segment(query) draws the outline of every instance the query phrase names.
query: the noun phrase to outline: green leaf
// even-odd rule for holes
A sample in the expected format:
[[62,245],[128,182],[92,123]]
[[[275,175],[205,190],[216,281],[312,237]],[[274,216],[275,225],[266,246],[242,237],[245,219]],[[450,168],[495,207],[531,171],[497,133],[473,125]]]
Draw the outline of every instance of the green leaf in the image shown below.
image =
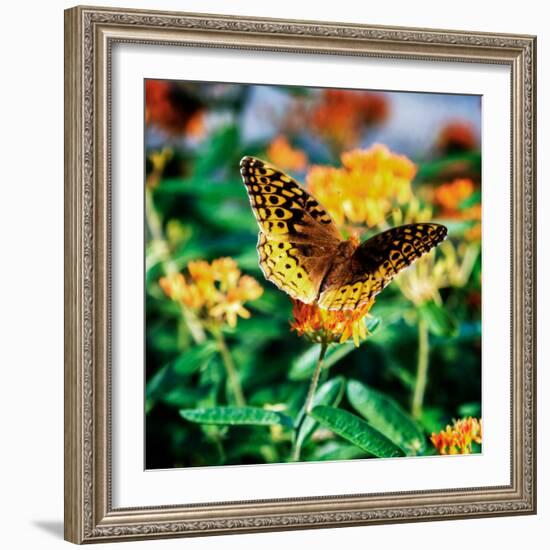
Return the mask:
[[217,351],[216,344],[210,340],[202,344],[195,346],[184,352],[179,357],[160,368],[146,383],[146,412],[150,411],[154,406],[155,402],[160,401],[172,406],[178,407],[187,406],[203,395],[204,391],[197,388],[189,387],[189,381],[187,377],[207,365]]
[[478,402],[470,402],[462,404],[458,407],[458,413],[460,417],[467,417],[471,416],[474,417],[479,418],[481,414],[481,404]]
[[372,457],[371,454],[356,446],[340,441],[336,441],[332,440],[315,447],[308,455],[308,460],[326,461],[329,460],[348,460],[352,459]]
[[382,321],[380,317],[376,317],[372,315],[367,316],[369,317],[365,317],[364,322],[366,327],[369,334],[372,335],[378,330],[381,325]]
[[378,457],[391,457],[404,456],[403,451],[385,436],[356,415],[344,410],[326,406],[317,406],[311,411],[310,415],[323,425],[345,439],[371,454]]
[[208,364],[207,368],[200,370],[197,385],[201,390],[202,394],[200,398],[193,404],[180,407],[181,408],[202,408],[213,407],[217,405],[220,390],[227,379],[226,371],[218,354],[211,358]]
[[419,420],[425,431],[429,433],[438,432],[442,429],[445,429],[446,418],[448,422],[448,417],[446,417],[444,410],[438,407],[425,407]]
[[168,363],[154,374],[148,381],[146,385],[146,412],[148,412],[154,407],[155,403],[159,401],[173,407],[180,408],[194,405],[198,399],[202,398],[205,393],[205,389],[190,385],[189,381],[189,377],[176,372],[174,369],[174,363]]
[[173,363],[173,368],[176,373],[188,375],[196,371],[207,363],[210,358],[217,352],[216,342],[208,341],[201,344],[194,346],[187,351],[183,352]]
[[[288,375],[291,380],[305,380],[310,378],[314,370],[319,357],[320,349],[320,345],[314,345],[296,358],[292,363],[290,371]],[[342,344],[329,347],[325,356],[323,363],[323,369],[328,369],[344,357],[356,349],[353,342]]]
[[475,172],[479,172],[481,164],[481,155],[478,150],[473,152],[461,153],[448,156],[444,158],[420,164],[415,179],[415,183],[426,181],[431,181],[436,180],[454,171],[459,170],[463,173],[467,170]]
[[[317,391],[313,400],[313,407],[320,405],[326,405],[336,407],[341,400],[345,387],[345,379],[342,377],[336,377],[320,386]],[[296,444],[300,449],[314,432],[318,424],[312,417],[309,416],[304,419],[297,436]]]
[[255,407],[210,407],[212,408],[190,409],[181,409],[179,412],[181,417],[191,422],[206,424],[227,425],[256,425],[261,426],[280,425],[292,428],[294,423],[291,418],[279,412],[264,409]]
[[[198,178],[206,176],[212,173],[212,171],[231,162],[235,157],[235,153],[238,149],[240,136],[239,127],[234,124],[230,124],[220,128],[205,143],[196,159],[194,170],[194,176]],[[238,169],[238,160],[235,163],[235,169]]]
[[347,397],[353,407],[368,421],[370,425],[396,444],[411,454],[416,454],[425,448],[425,440],[422,430],[412,418],[403,410],[399,404],[389,397],[355,380],[350,380],[347,385]]
[[388,367],[388,373],[396,377],[403,386],[409,390],[414,390],[415,384],[415,377],[410,371],[405,368],[401,366],[395,361],[390,361]]
[[456,322],[442,306],[433,301],[428,301],[421,305],[418,310],[421,317],[427,323],[429,331],[438,336],[447,337],[457,336],[458,332],[458,327]]
[[163,179],[155,190],[155,197],[168,198],[172,200],[182,199],[188,197],[195,197],[205,201],[214,201],[218,203],[227,200],[243,199],[243,203],[246,199],[246,192],[239,178],[228,178],[222,181],[217,180],[209,177],[192,177],[190,178],[175,178]]

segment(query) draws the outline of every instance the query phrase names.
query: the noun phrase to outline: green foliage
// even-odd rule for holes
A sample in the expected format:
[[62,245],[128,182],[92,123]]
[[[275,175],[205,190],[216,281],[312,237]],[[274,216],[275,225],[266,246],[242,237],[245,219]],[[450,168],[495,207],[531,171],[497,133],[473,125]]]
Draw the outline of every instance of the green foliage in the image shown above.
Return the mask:
[[226,425],[241,425],[264,426],[279,425],[287,427],[293,427],[292,419],[284,414],[255,407],[211,407],[200,409],[181,409],[179,412],[182,418],[189,421],[203,424]]
[[404,456],[403,451],[389,439],[360,418],[350,412],[332,407],[324,406],[317,406],[311,412],[311,416],[323,425],[330,429],[343,438],[376,457],[395,457]]
[[451,173],[457,169],[462,173],[470,174],[479,174],[481,167],[481,155],[479,151],[474,151],[465,153],[449,155],[445,157],[421,163],[416,176],[416,182],[436,181],[448,176],[447,174]]
[[[345,389],[345,379],[341,377],[336,377],[320,386],[316,393],[312,403],[314,407],[320,405],[337,406],[341,400]],[[317,423],[314,418],[310,416],[306,416],[303,421],[297,433],[296,440],[296,445],[299,449],[304,445],[311,436],[317,427]],[[303,409],[301,414],[304,414]]]
[[409,454],[416,454],[422,452],[425,447],[424,434],[415,421],[403,409],[397,402],[382,393],[370,388],[356,380],[350,380],[347,385],[347,397],[354,409],[362,415],[372,427],[376,429]]
[[[318,345],[313,345],[293,360],[288,376],[292,380],[305,380],[310,378],[313,372],[319,354]],[[334,345],[328,349],[323,362],[323,368],[328,369],[357,349],[353,342],[349,342],[342,344]],[[370,334],[375,334],[380,325],[380,319],[377,317],[371,317],[364,320]]]
[[[293,360],[288,376],[292,380],[306,380],[310,378],[314,370],[319,354],[319,345],[313,345]],[[328,369],[337,363],[341,359],[357,349],[353,342],[349,342],[341,345],[335,345],[329,348],[326,354],[323,364],[323,369]]]
[[439,304],[433,301],[428,301],[421,305],[418,310],[419,314],[426,322],[430,331],[435,335],[449,338],[457,335],[458,329],[456,322],[446,310]]
[[188,376],[206,367],[216,352],[216,346],[214,342],[208,341],[200,345],[193,347],[186,353],[181,354],[175,359],[157,371],[153,377],[149,380],[146,386],[146,397],[147,411],[151,410],[155,401],[159,399],[170,405],[178,407],[190,405],[202,395],[204,395],[200,388],[185,387],[185,382]]
[[[370,336],[357,348],[353,342],[329,344],[309,415],[305,414],[305,400],[319,356],[319,347],[290,329],[293,306],[287,295],[265,279],[257,261],[258,228],[238,168],[240,158],[248,154],[278,163],[270,155],[273,136],[283,136],[308,159],[307,166],[287,170],[303,183],[312,165],[342,166],[341,153],[370,141],[368,125],[359,129],[355,144],[340,150],[331,138],[303,124],[289,124],[288,113],[301,104],[306,114],[324,92],[295,86],[273,87],[184,83],[178,87],[188,92],[175,111],[185,113],[180,134],[151,123],[146,126],[146,176],[145,303],[146,327],[145,366],[146,468],[199,467],[214,465],[362,459],[380,457],[435,454],[429,435],[442,429],[455,418],[481,415],[480,351],[481,347],[481,256],[467,235],[477,223],[467,212],[480,206],[481,151],[444,151],[433,148],[413,160],[418,168],[412,189],[419,208],[432,211],[434,220],[448,227],[448,241],[457,251],[466,248],[476,250],[463,285],[445,282],[434,293],[415,300],[407,297],[397,278],[377,298],[368,318],[363,319]],[[239,318],[236,326],[223,325],[219,330],[228,352],[224,357],[217,332],[204,323],[194,326],[181,303],[167,297],[159,280],[176,270],[187,276],[189,261],[212,261],[219,258],[234,258],[243,275],[253,277],[263,288],[262,297],[244,304],[250,318]],[[434,199],[439,185],[452,182],[456,178],[472,179],[476,190],[457,202],[455,213],[445,210]],[[421,411],[414,420],[411,414],[412,396],[419,386],[418,356],[427,358],[426,384]],[[188,115],[205,114],[203,135],[194,135],[187,127]],[[166,148],[171,150],[163,167],[155,173],[151,157]],[[418,324],[428,328],[420,355]],[[235,385],[242,389],[244,407],[236,407]],[[362,240],[382,229],[377,226],[360,235]],[[405,203],[400,209],[405,217],[411,205]],[[440,247],[434,254],[436,261],[444,257]],[[357,227],[342,227],[346,237]],[[393,225],[391,213],[384,222]],[[389,101],[387,117],[393,117]]]
[[348,444],[338,441],[331,441],[318,445],[312,453],[310,459],[319,461],[330,460],[348,460],[362,458],[370,458],[374,456],[361,448],[357,446]]

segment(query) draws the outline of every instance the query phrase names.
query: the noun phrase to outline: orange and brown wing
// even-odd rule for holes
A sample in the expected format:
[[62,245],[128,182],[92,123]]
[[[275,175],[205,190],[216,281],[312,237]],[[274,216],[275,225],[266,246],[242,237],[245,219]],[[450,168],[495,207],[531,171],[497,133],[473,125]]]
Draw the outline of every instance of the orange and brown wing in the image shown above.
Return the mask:
[[447,235],[446,227],[433,223],[416,223],[397,227],[378,234],[369,239],[359,246],[346,264],[342,266],[335,266],[335,274],[328,274],[326,287],[321,289],[318,306],[333,310],[352,310],[367,304],[391,282],[396,275],[443,241]]
[[307,303],[313,303],[317,298],[320,286],[330,264],[330,260],[342,239],[331,218],[310,194],[306,192],[294,179],[261,160],[250,157],[244,157],[241,162],[241,174],[248,193],[251,206],[258,223],[260,231],[258,243],[260,266],[266,278],[293,297]]

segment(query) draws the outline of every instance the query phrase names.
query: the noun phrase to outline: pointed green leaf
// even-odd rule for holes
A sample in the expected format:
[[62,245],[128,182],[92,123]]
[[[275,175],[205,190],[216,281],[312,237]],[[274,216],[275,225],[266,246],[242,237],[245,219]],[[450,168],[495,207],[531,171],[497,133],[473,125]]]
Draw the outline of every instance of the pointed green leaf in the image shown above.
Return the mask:
[[309,413],[320,423],[348,441],[352,443],[371,454],[378,457],[393,457],[404,456],[403,451],[390,440],[359,417],[349,412],[344,410],[326,406],[317,406]]
[[418,311],[420,315],[428,325],[429,331],[438,336],[450,337],[455,336],[458,332],[458,327],[455,321],[444,308],[444,307],[433,301],[428,301],[421,305]]
[[311,450],[308,456],[308,460],[326,461],[331,460],[347,460],[359,458],[368,458],[373,456],[373,455],[354,445],[345,442],[341,440],[332,440],[317,446]]
[[256,425],[261,426],[280,425],[288,427],[293,427],[293,423],[291,418],[279,412],[267,410],[262,408],[252,407],[210,407],[212,408],[190,409],[181,409],[179,412],[182,417],[191,422],[206,424],[229,425]]
[[383,320],[379,317],[371,315],[370,315],[366,317],[365,316],[364,321],[365,325],[369,334],[372,335],[378,330]]
[[350,380],[347,385],[347,397],[352,406],[367,420],[370,425],[406,451],[411,454],[416,454],[425,448],[425,440],[422,430],[414,420],[403,410],[399,404],[389,397],[355,380]]
[[180,354],[178,358],[174,360],[173,365],[174,371],[179,374],[190,374],[197,371],[202,366],[217,352],[217,347],[215,342],[211,341],[207,341],[203,343],[192,347],[188,350]]
[[[336,377],[320,386],[315,395],[313,402],[313,407],[320,405],[327,405],[336,407],[341,400],[345,387],[345,379],[342,377]],[[296,444],[300,449],[314,432],[318,424],[310,415],[304,419],[298,434]]]

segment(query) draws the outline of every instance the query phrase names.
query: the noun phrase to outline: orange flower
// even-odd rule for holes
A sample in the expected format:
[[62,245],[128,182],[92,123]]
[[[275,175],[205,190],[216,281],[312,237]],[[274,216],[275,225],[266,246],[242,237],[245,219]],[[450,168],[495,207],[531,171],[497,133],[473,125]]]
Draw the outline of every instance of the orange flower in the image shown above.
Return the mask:
[[235,261],[231,258],[227,257],[217,259],[213,260],[211,266],[209,266],[213,279],[219,281],[221,290],[225,292],[229,289],[235,287],[239,281],[240,272]]
[[329,343],[334,342],[343,343],[352,338],[357,348],[362,340],[366,339],[368,332],[364,320],[370,309],[374,303],[374,299],[360,309],[337,311],[323,309],[314,304],[306,304],[298,300],[293,300],[293,315],[294,319],[291,323],[291,329],[296,331],[300,337],[304,335],[311,340],[318,343]]
[[468,178],[460,178],[454,180],[451,182],[442,184],[435,189],[434,199],[435,203],[439,205],[443,210],[442,214],[453,217],[460,215],[459,209],[460,203],[472,195],[475,189],[473,181]]
[[267,151],[267,155],[272,162],[283,170],[296,171],[298,172],[304,170],[308,161],[307,155],[301,150],[292,148],[286,137],[282,136],[277,136],[270,144]]
[[327,89],[322,92],[321,100],[311,113],[310,120],[311,126],[334,145],[341,148],[353,146],[359,138],[363,126],[376,124],[384,120],[388,113],[388,106],[386,98],[382,94],[362,91]]
[[467,240],[471,242],[480,241],[482,236],[481,223],[477,223],[467,230],[466,231],[464,235],[466,240]]
[[236,291],[238,295],[242,301],[251,301],[256,299],[260,297],[263,293],[263,289],[260,285],[254,278],[250,276],[245,275],[240,277]]
[[[434,202],[440,206],[441,210],[440,214],[447,217],[473,221],[477,222],[481,221],[482,208],[479,202],[467,208],[461,209],[460,204],[474,194],[475,188],[473,181],[467,178],[460,178],[448,183],[441,184],[435,191],[434,196]],[[466,240],[473,241],[477,241],[481,240],[481,223],[474,223],[465,233]]]
[[148,79],[145,84],[146,118],[146,123],[156,125],[170,134],[175,136],[186,133],[194,137],[201,137],[204,132],[204,125],[202,105],[195,96],[191,94],[183,87],[169,81]]
[[159,284],[164,293],[175,301],[180,302],[189,308],[197,309],[203,306],[204,299],[196,285],[188,284],[182,273],[174,273],[167,277],[163,277],[159,280]]
[[201,110],[191,115],[187,122],[185,126],[185,133],[189,136],[196,139],[201,139],[206,133],[206,127],[204,114]]
[[470,151],[477,147],[477,140],[475,130],[471,124],[461,121],[453,121],[444,126],[441,130],[437,139],[437,147],[441,152],[446,153]]
[[237,317],[250,318],[250,312],[243,307],[244,303],[258,298],[263,294],[263,289],[256,280],[247,275],[243,276],[232,258],[219,258],[210,263],[203,260],[188,262],[189,281],[180,273],[175,273],[160,279],[158,283],[167,296],[191,310],[201,319],[205,321],[226,322],[230,327],[235,327],[237,323]]
[[472,451],[472,443],[482,444],[482,421],[471,417],[453,421],[453,426],[447,425],[445,430],[440,431],[438,434],[432,432],[431,441],[440,454],[470,454]]
[[341,157],[343,168],[338,168],[315,166],[309,171],[306,182],[309,190],[329,212],[339,226],[347,221],[353,223],[365,223],[370,226],[381,224],[395,204],[403,204],[412,197],[411,183],[416,173],[416,166],[407,157],[392,153],[386,146],[378,144],[366,150],[355,150],[343,153]]

